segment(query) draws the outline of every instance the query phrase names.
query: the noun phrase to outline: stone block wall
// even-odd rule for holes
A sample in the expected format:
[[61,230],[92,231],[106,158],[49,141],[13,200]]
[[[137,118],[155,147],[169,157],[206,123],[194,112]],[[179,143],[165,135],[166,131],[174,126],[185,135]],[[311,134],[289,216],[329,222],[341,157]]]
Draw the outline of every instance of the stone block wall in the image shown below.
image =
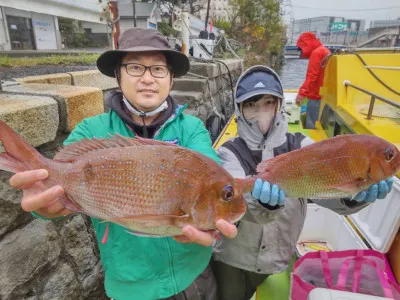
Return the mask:
[[[4,171],[0,172],[0,300],[29,299],[106,299],[103,284],[104,275],[102,269],[95,238],[89,218],[82,215],[76,215],[57,221],[46,221],[37,219],[20,208],[21,191],[10,188],[9,179],[12,174]],[[100,113],[103,108],[103,95],[100,89],[81,87],[76,90],[69,85],[70,93],[63,86],[46,84],[23,84],[4,88],[9,91],[0,94],[0,119],[4,121],[46,157],[52,158],[54,154],[75,124],[85,117]]]
[[[49,221],[40,220],[25,212],[20,208],[21,191],[11,188],[8,181],[12,174],[4,171],[0,172],[0,300],[27,299],[58,299],[107,299],[103,285],[104,276],[95,237],[89,217],[79,214],[62,219]],[[0,119],[6,122],[9,126],[22,135],[24,139],[46,157],[52,158],[73,127],[85,118],[102,113],[104,109],[104,92],[118,88],[115,80],[104,76],[97,71],[85,71],[41,76],[32,76],[4,84],[0,93]],[[210,116],[217,114],[228,120],[233,111],[230,82],[227,69],[216,64],[192,63],[191,74],[176,80],[171,93],[179,104],[188,103],[188,108],[186,112],[197,116],[206,123]],[[240,61],[225,61],[235,82],[241,71]],[[4,151],[0,145],[0,152]]]

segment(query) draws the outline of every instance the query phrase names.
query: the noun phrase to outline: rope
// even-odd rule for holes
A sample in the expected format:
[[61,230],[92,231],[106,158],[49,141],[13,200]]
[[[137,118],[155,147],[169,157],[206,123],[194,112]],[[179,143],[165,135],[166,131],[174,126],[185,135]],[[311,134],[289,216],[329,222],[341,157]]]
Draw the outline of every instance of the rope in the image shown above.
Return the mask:
[[[222,61],[214,59],[201,59],[193,57],[190,57],[191,61],[192,60],[209,63],[215,63],[215,62],[223,64],[226,68],[228,72],[229,80],[230,78],[231,90],[232,97],[233,103],[234,101],[234,92],[232,76],[229,67]],[[244,72],[244,68],[243,59],[237,55],[224,35],[221,35],[221,36],[214,47],[214,48],[219,44],[221,40],[224,40],[225,44],[230,52],[236,57],[236,58],[241,60],[241,69],[242,73]],[[208,87],[210,91],[210,95],[212,98],[212,95],[211,90],[209,84],[208,77],[206,77],[196,74],[189,72],[188,73],[188,74],[196,76],[203,78],[207,80]],[[182,20],[182,21],[188,30],[190,34],[190,35],[194,36],[193,35],[189,27],[183,19]],[[194,39],[196,43],[197,43],[199,47],[203,48],[196,39]],[[222,75],[222,71],[219,67],[220,74],[218,75]],[[213,97],[212,99],[214,102]],[[233,104],[234,107],[234,103]]]
[[357,53],[351,50],[342,50],[342,52],[350,54],[352,54],[358,57],[358,58],[364,66],[365,67],[366,67],[370,74],[380,83],[389,90],[397,95],[399,95],[400,97],[400,92],[399,92],[395,90],[389,86],[374,73],[368,66],[364,60],[359,53]]

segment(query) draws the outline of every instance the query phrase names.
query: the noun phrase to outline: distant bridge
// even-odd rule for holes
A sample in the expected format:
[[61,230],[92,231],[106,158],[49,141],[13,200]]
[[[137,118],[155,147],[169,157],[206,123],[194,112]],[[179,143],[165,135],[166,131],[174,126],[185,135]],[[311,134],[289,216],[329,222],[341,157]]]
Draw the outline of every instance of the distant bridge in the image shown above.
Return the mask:
[[[371,36],[368,40],[357,45],[359,47],[370,46],[375,47],[373,46],[394,47],[399,46],[400,26],[396,27],[382,28],[373,28],[375,32],[375,34]],[[371,28],[370,31],[372,30]]]
[[[300,56],[300,52],[301,52],[300,48],[294,45],[288,45],[286,46],[285,47],[285,55],[294,56]],[[333,53],[337,51],[337,50],[349,48],[347,46],[341,45],[323,45],[325,46]]]

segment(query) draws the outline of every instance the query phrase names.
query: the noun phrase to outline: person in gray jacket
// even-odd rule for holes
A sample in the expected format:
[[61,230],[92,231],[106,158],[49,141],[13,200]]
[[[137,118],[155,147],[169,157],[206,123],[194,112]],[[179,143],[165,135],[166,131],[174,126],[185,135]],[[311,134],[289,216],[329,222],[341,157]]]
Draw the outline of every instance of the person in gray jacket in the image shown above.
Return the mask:
[[[302,230],[306,215],[307,207],[307,199],[285,198],[285,192],[276,186],[258,179],[255,183],[253,191],[244,195],[247,203],[247,213],[237,224],[238,231],[237,238],[230,240],[223,237],[216,241],[211,265],[217,281],[218,300],[246,300],[251,298],[257,288],[270,274],[279,273],[286,269],[294,254],[297,241]],[[285,115],[285,106],[282,86],[278,75],[271,69],[265,66],[254,66],[245,71],[237,81],[235,100],[238,136],[224,143],[217,151],[223,166],[235,178],[245,178],[256,174],[256,165],[262,161],[310,144],[314,141],[300,133],[288,134],[288,125]],[[319,205],[323,206],[343,215],[347,215],[357,212],[378,198],[382,200],[391,189],[393,181],[389,179],[371,187],[366,191],[360,193],[352,199],[311,200]]]

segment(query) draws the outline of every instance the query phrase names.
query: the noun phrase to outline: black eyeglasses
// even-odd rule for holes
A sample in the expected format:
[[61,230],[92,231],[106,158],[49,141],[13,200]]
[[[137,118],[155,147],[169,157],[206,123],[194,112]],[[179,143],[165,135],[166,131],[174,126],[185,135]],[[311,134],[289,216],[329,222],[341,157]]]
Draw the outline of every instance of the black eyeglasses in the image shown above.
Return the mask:
[[124,66],[126,70],[127,74],[135,77],[139,77],[143,75],[146,71],[148,69],[149,69],[152,76],[156,78],[163,78],[167,76],[169,71],[169,67],[165,65],[158,65],[146,66],[141,64],[133,63],[128,63],[126,64],[121,64],[121,66]]

